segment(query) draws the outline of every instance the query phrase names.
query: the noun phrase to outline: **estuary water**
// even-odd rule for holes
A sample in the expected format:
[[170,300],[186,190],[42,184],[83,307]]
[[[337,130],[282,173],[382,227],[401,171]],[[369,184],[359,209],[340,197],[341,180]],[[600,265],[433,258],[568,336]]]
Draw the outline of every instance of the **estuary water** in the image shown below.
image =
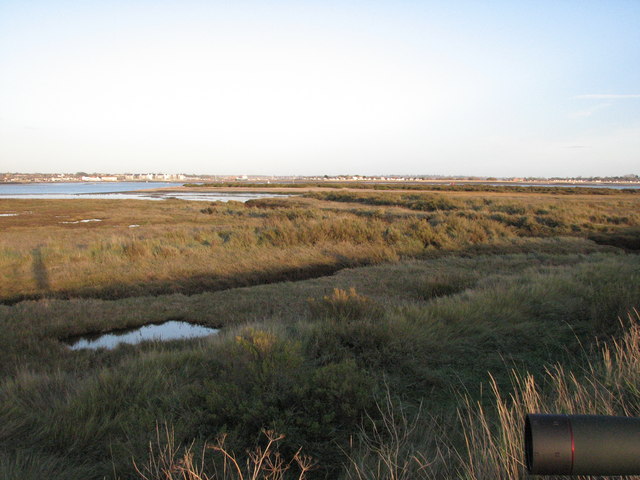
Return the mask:
[[[75,198],[92,199],[127,199],[156,200],[177,199],[193,201],[235,201],[244,202],[248,200],[269,197],[288,197],[288,194],[257,193],[228,193],[201,191],[158,191],[158,189],[164,189],[183,185],[182,183],[154,182],[62,182],[56,183],[0,184],[0,198],[41,199],[71,199]],[[522,183],[517,186],[577,187],[618,189],[637,188],[639,186],[621,185],[582,185],[566,184],[558,185],[554,184],[542,185]],[[496,186],[505,185],[496,183]]]
[[226,193],[199,191],[187,192],[173,191],[161,192],[152,190],[180,186],[182,183],[152,182],[74,182],[62,183],[6,184],[0,184],[0,198],[41,199],[130,199],[153,200],[164,200],[172,198],[195,201],[237,201],[244,202],[251,199],[270,197],[289,196],[287,195],[251,193]]

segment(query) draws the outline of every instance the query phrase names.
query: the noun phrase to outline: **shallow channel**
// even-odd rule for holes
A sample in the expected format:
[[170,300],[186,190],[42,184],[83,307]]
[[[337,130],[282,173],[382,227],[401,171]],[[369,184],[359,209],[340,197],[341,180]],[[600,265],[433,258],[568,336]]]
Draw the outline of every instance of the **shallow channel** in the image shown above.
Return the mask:
[[144,341],[162,341],[197,338],[206,336],[218,333],[219,329],[195,325],[187,322],[174,320],[158,324],[147,325],[134,329],[120,330],[109,333],[92,335],[81,336],[70,339],[66,342],[71,350],[88,349],[97,349],[101,348],[112,349],[122,343],[129,344],[137,344]]

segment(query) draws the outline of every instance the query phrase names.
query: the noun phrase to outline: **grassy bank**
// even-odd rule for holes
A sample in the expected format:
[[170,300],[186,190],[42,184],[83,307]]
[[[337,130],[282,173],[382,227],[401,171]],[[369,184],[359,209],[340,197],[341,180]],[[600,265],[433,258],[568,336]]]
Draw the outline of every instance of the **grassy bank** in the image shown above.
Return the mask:
[[[556,363],[580,382],[620,370],[618,385],[636,377],[632,361],[626,369],[600,368],[602,341],[608,345],[609,365],[618,361],[610,339],[626,344],[630,330],[618,322],[640,304],[640,257],[617,239],[631,237],[638,220],[633,196],[572,196],[567,199],[548,195],[482,197],[464,192],[409,199],[404,192],[362,192],[355,196],[299,198],[226,205],[189,202],[20,202],[1,204],[8,211],[33,212],[31,218],[1,217],[5,273],[17,284],[3,283],[0,324],[0,478],[21,479],[50,477],[76,479],[183,478],[186,451],[193,470],[213,478],[239,478],[223,473],[225,454],[234,452],[242,466],[248,449],[267,445],[264,428],[285,435],[268,447],[292,463],[287,475],[299,478],[298,449],[315,460],[303,478],[506,478],[509,458],[495,438],[509,422],[504,409],[520,408],[526,372],[540,379]],[[172,318],[222,328],[220,335],[197,340],[123,345],[112,351],[69,351],[60,340],[76,335],[161,322]],[[268,267],[288,264],[294,274],[320,257],[338,271],[330,276],[267,284],[279,278]],[[537,230],[503,220],[520,216],[545,227]],[[47,291],[37,290],[37,265],[46,270]],[[553,381],[537,390],[540,399],[553,399]],[[98,218],[101,222],[59,224],[59,214],[69,221]],[[473,418],[473,431],[463,428],[458,416]],[[481,470],[477,460],[491,457],[492,470]],[[604,411],[595,403],[573,404],[577,408]],[[160,465],[174,465],[173,477],[162,474]],[[557,408],[550,400],[539,400],[540,409]],[[154,254],[162,248],[177,249],[176,255]],[[395,461],[395,476],[380,467]],[[123,247],[138,243],[137,255]],[[501,395],[497,410],[492,388]],[[46,297],[17,302],[23,296]],[[90,254],[103,241],[103,252]],[[516,401],[503,402],[512,393]]]

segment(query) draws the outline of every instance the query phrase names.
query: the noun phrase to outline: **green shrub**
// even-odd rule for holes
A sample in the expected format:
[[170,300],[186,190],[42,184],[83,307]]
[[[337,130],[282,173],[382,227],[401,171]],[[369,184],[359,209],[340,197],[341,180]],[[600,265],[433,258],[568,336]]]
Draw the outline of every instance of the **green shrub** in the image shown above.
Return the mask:
[[212,373],[211,380],[205,382],[204,394],[204,406],[206,410],[205,431],[216,435],[222,432],[228,432],[236,445],[249,445],[257,436],[264,427],[268,427],[282,417],[286,417],[292,413],[288,410],[297,408],[296,393],[304,378],[304,360],[298,345],[281,339],[265,330],[245,329],[236,337],[234,342],[222,349],[218,368]]
[[306,362],[299,344],[284,340],[265,330],[245,329],[239,334],[220,360],[220,367],[206,384],[203,393],[206,416],[201,428],[209,435],[227,434],[231,448],[237,451],[246,449],[253,445],[263,429],[271,429],[286,435],[280,448],[287,455],[293,455],[301,447],[307,453],[320,460],[326,470],[338,469],[339,445],[344,446],[349,432],[354,429],[365,408],[369,406],[373,387],[372,379],[350,359],[319,365]]
[[306,340],[306,354],[320,364],[352,360],[362,367],[372,372],[375,377],[385,371],[391,371],[401,363],[404,356],[411,347],[400,344],[402,335],[389,322],[382,320],[363,319],[355,321],[338,323],[324,323],[314,326]]

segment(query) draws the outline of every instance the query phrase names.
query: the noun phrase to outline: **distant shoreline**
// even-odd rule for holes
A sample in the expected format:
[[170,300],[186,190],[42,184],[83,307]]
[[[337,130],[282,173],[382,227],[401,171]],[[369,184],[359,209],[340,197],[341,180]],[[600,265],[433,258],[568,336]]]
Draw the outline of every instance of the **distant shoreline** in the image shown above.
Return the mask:
[[260,190],[279,191],[289,191],[299,189],[306,189],[311,190],[327,188],[331,188],[336,184],[348,189],[352,185],[360,190],[368,185],[375,186],[387,185],[401,191],[403,185],[412,186],[461,186],[466,185],[494,187],[545,187],[552,188],[556,187],[573,188],[640,189],[640,182],[631,182],[627,183],[615,182],[600,183],[594,182],[586,183],[564,182],[521,182],[499,181],[472,181],[430,180],[424,181],[390,182],[386,181],[327,181],[325,186],[322,182],[263,183],[259,182],[248,182],[245,186],[242,182],[222,183],[218,184],[203,182],[197,182],[187,185],[175,187],[161,188],[161,190],[184,191],[209,188],[216,191]]
[[412,180],[390,180],[359,178],[355,179],[331,178],[319,180],[312,177],[293,180],[279,179],[267,180],[263,178],[236,180],[151,180],[143,181],[139,180],[95,181],[64,179],[66,181],[0,181],[0,185],[28,185],[49,184],[53,185],[68,184],[96,184],[151,183],[156,184],[161,183],[174,184],[178,183],[187,184],[236,184],[240,186],[244,183],[251,185],[289,185],[312,184],[320,187],[323,183],[332,184],[345,184],[400,185],[404,184],[415,185],[461,185],[468,184],[472,185],[509,186],[547,186],[590,187],[594,188],[601,187],[633,187],[640,188],[640,181],[591,181],[553,180],[536,180],[526,181],[504,180],[499,179],[493,180],[458,179],[454,178]]

